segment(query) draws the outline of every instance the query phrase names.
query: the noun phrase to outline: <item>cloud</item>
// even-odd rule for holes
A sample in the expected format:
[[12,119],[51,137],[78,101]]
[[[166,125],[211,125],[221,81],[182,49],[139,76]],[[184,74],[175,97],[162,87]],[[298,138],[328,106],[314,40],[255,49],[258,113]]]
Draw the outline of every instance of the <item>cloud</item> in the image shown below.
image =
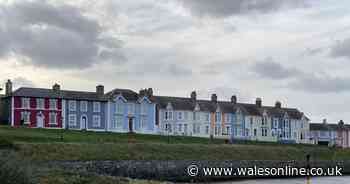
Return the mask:
[[264,61],[255,63],[253,67],[252,67],[254,72],[261,77],[275,80],[284,79],[295,76],[299,74],[301,74],[301,72],[294,68],[288,68],[283,66],[279,63],[275,62],[272,58],[269,58],[265,60]]
[[[12,79],[11,80],[13,84],[13,88],[16,89],[20,87],[35,87],[35,86],[34,82],[24,77],[18,76],[20,77],[16,77]],[[5,81],[4,79],[1,83],[1,84],[5,84],[7,82],[7,78]]]
[[324,75],[307,74],[300,76],[294,81],[288,84],[289,89],[301,90],[309,92],[318,93],[337,93],[341,92],[350,91],[350,78],[332,77],[333,76]]
[[344,40],[339,42],[331,48],[331,50],[330,55],[335,58],[342,57],[349,59],[350,59],[350,38],[348,38]]
[[205,16],[216,17],[220,18],[223,17],[227,17],[235,15],[239,15],[257,12],[258,13],[267,13],[276,11],[285,8],[291,8],[304,7],[308,5],[306,0],[301,0],[219,0],[215,1],[211,0],[179,0],[183,5],[184,7],[189,9],[194,15],[201,16]]
[[16,2],[11,5],[0,5],[0,15],[3,22],[0,28],[0,41],[5,40],[7,44],[1,44],[0,49],[0,56],[4,57],[10,54],[13,54],[25,59],[20,61],[26,64],[49,68],[86,68],[110,58],[113,57],[117,62],[121,60],[120,43],[115,37],[107,36],[106,31],[97,21],[87,17],[76,7],[64,4],[58,5],[51,4],[46,1],[27,1],[23,2]]

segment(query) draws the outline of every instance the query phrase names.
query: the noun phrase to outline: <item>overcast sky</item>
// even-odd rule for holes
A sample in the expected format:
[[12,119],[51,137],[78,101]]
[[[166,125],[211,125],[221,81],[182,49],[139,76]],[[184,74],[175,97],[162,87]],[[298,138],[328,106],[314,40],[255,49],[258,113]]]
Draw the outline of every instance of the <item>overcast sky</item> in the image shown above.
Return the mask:
[[24,1],[0,0],[0,58],[1,70],[0,77],[2,83],[10,77],[17,86],[51,87],[57,81],[63,89],[84,90],[94,91],[97,84],[104,84],[107,90],[114,88],[129,88],[137,91],[141,88],[152,87],[157,95],[189,96],[191,91],[196,90],[200,98],[209,98],[211,93],[217,93],[220,100],[229,100],[230,96],[235,94],[240,102],[254,102],[256,97],[262,97],[264,105],[273,105],[277,99],[282,102],[282,106],[295,107],[306,113],[313,122],[321,122],[321,118],[326,118],[331,122],[337,122],[340,118],[350,123],[350,2],[345,0],[321,0],[317,1],[305,0],[143,0],[102,0],[94,1],[84,0],[68,1],[58,0]]

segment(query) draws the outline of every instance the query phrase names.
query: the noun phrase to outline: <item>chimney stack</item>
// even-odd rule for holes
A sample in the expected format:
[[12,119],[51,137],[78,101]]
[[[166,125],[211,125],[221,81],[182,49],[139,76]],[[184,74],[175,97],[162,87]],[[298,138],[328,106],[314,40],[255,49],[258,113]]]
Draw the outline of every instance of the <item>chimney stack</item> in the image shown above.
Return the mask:
[[327,124],[327,119],[323,119],[322,123],[323,121],[323,124]]
[[197,96],[196,91],[192,91],[190,97],[193,103],[194,102],[197,100]]
[[231,103],[236,104],[237,102],[237,98],[234,94],[231,98]]
[[280,101],[276,101],[275,106],[275,107],[280,109],[281,107],[281,102]]
[[96,92],[97,94],[102,96],[103,94],[104,96],[104,86],[103,85],[99,85],[97,86],[96,87]]
[[262,99],[260,98],[256,98],[256,106],[258,107],[262,107]]
[[216,94],[212,94],[211,99],[212,102],[217,103],[217,95]]
[[60,89],[60,85],[56,83],[55,83],[52,88],[54,91],[59,91]]
[[10,79],[8,79],[7,83],[6,81],[6,85],[5,89],[6,87],[5,91],[5,95],[10,95],[12,92],[12,83]]
[[153,89],[152,88],[148,88],[147,93],[148,97],[152,97],[153,95]]
[[337,123],[339,124],[337,125],[344,126],[344,124],[345,124],[343,120],[341,120]]

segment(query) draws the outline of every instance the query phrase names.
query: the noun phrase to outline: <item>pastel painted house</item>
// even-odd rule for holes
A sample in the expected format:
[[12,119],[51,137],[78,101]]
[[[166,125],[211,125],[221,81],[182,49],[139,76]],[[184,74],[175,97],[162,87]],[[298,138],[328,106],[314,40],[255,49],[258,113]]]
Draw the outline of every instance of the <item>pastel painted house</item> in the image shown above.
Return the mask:
[[339,124],[332,123],[328,123],[326,119],[324,119],[322,123],[311,123],[310,126],[311,141],[315,144],[332,146],[344,148],[349,148],[350,146],[350,125],[344,123],[342,120],[337,123]]
[[107,114],[108,112],[108,125],[107,130],[113,132],[129,132],[147,134],[159,134],[158,126],[156,123],[156,104],[154,103],[152,98],[153,94],[153,91],[150,87],[149,89],[141,90],[139,94],[131,90],[127,89],[115,89],[105,94],[109,100]]

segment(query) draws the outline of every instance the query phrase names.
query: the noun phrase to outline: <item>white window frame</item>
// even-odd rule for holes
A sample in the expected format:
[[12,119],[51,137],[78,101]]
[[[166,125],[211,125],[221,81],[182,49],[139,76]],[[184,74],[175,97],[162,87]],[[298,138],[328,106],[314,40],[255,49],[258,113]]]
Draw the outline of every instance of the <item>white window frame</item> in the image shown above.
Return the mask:
[[124,103],[121,103],[117,102],[115,106],[116,110],[115,108],[116,114],[124,114]]
[[58,103],[57,99],[49,99],[49,109],[56,110],[57,110],[57,101]]
[[69,114],[68,117],[68,125],[71,126],[77,126],[77,118],[76,114]]
[[36,107],[37,109],[41,109],[41,110],[45,109],[45,99],[43,98],[37,98],[36,101]]
[[184,112],[180,111],[178,111],[177,114],[177,119],[180,120],[184,120]]
[[115,127],[113,128],[120,129],[123,127],[123,122],[124,118],[123,117],[125,116],[120,115],[116,115],[115,118]]
[[173,120],[173,111],[169,110],[168,110],[164,112],[164,119],[167,120]]
[[87,112],[88,110],[88,101],[80,101],[80,111],[83,112]]
[[21,114],[21,120],[23,120],[23,124],[27,125],[30,124],[30,120],[31,112],[27,111],[22,111]]
[[101,103],[99,102],[93,102],[93,112],[97,113],[101,112]]
[[[49,124],[52,125],[58,125],[57,117],[57,113],[53,112],[50,112],[49,115]],[[52,114],[54,118],[54,121],[52,121]]]
[[26,109],[30,109],[30,98],[24,97],[23,98],[22,96],[21,101],[22,105],[21,103],[22,108]]
[[147,113],[147,108],[148,110],[147,105],[148,104],[142,103],[141,103],[140,107],[140,111],[142,115],[146,115]]
[[97,128],[101,127],[101,116],[99,115],[93,115],[93,119],[92,124],[93,127],[97,127]]
[[143,115],[140,117],[140,129],[142,130],[146,129],[148,120],[147,116]]
[[74,100],[70,100],[69,99],[68,104],[69,111],[74,112],[76,111],[77,102]]

